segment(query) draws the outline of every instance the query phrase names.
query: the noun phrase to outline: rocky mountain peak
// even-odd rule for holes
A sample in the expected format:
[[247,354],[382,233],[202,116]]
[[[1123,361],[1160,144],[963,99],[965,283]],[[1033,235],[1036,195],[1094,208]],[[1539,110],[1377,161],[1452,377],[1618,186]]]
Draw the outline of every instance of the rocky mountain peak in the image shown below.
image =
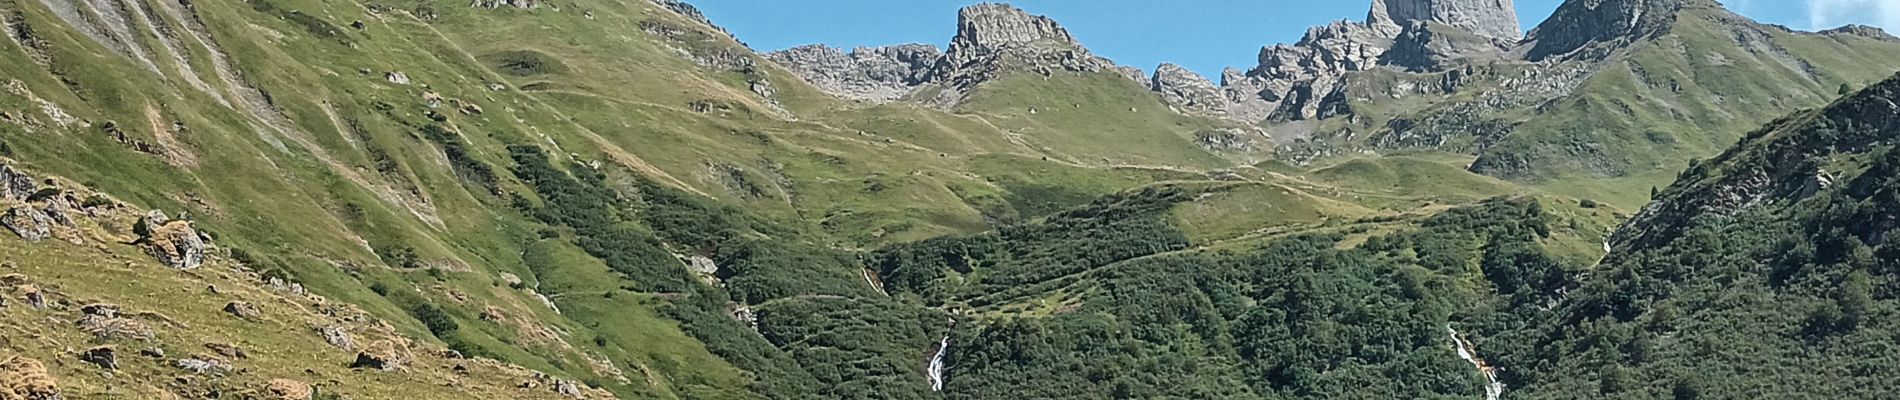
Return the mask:
[[1601,43],[1626,43],[1639,38],[1657,35],[1667,32],[1679,11],[1688,5],[1721,6],[1710,0],[1568,0],[1558,7],[1552,16],[1532,31],[1527,38],[1531,45],[1526,57],[1533,61],[1572,55],[1593,56],[1586,50],[1604,47],[1595,45]]
[[1365,22],[1388,35],[1395,35],[1405,26],[1420,22],[1438,23],[1458,28],[1480,36],[1492,38],[1515,40],[1522,37],[1513,0],[1375,0]]
[[964,8],[959,13],[957,33],[951,40],[947,51],[940,51],[934,46],[918,44],[858,49],[848,52],[823,46],[806,46],[772,53],[767,56],[820,88],[835,95],[860,100],[887,101],[899,99],[925,85],[940,85],[951,90],[941,91],[938,98],[924,100],[941,107],[953,106],[978,85],[995,78],[1007,71],[1026,71],[1047,76],[1060,71],[1117,73],[1145,86],[1151,83],[1138,69],[1120,66],[1089,52],[1065,29],[1051,18],[1032,14],[1007,4],[985,3]]
[[1123,68],[1106,59],[1094,55],[1076,41],[1073,35],[1051,18],[1032,14],[1007,4],[985,3],[963,8],[959,13],[958,29],[942,59],[931,71],[929,82],[942,84],[949,89],[932,101],[936,106],[948,108],[957,104],[978,85],[996,78],[1009,71],[1023,71],[1049,76],[1059,71],[1080,72],[1111,72],[1125,76],[1137,82],[1144,82],[1146,78],[1132,68]]
[[1229,104],[1221,92],[1209,79],[1178,65],[1170,63],[1160,65],[1153,74],[1150,87],[1162,97],[1164,101],[1184,114],[1217,116],[1227,114]]
[[959,12],[958,31],[951,43],[951,52],[970,51],[1039,44],[1075,45],[1076,41],[1070,33],[1051,18],[1035,15],[1007,4],[985,3],[964,8]]

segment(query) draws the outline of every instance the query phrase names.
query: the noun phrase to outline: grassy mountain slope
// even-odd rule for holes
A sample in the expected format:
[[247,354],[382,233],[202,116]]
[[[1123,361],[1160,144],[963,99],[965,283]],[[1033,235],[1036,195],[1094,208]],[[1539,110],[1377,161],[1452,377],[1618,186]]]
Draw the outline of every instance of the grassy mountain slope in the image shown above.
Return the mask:
[[1882,82],[1822,109],[1798,113],[1768,125],[1715,159],[1694,166],[1618,235],[1615,252],[1550,311],[1520,311],[1537,323],[1519,331],[1478,341],[1498,351],[1491,358],[1522,398],[1724,398],[1761,395],[1872,398],[1890,390],[1895,352],[1883,344],[1894,338],[1894,236],[1895,122],[1894,103],[1900,96],[1899,78]]
[[1066,159],[1086,164],[1167,166],[1193,168],[1224,167],[1228,162],[1195,144],[1195,133],[1224,126],[1218,120],[1184,116],[1172,110],[1150,91],[1132,80],[1114,73],[1077,73],[1059,72],[1047,77],[1020,71],[980,85],[957,110],[973,113],[1004,129],[1007,134],[1021,137],[1029,145]]
[[[589,396],[657,399],[1103,397],[1468,397],[1481,391],[1481,375],[1452,352],[1445,324],[1476,332],[1518,332],[1544,316],[1508,314],[1553,302],[1547,291],[1592,268],[1618,211],[1567,188],[1532,189],[1464,172],[1469,157],[1428,152],[1338,159],[1304,168],[1273,164],[1234,166],[1250,154],[1205,150],[1201,133],[1235,127],[1173,113],[1146,89],[1118,75],[1012,72],[980,86],[956,110],[848,102],[822,94],[710,26],[660,2],[542,3],[536,7],[472,7],[460,1],[247,0],[240,2],[0,0],[8,40],[0,41],[0,155],[79,196],[105,192],[129,205],[92,223],[85,245],[0,239],[0,253],[30,284],[54,294],[49,309],[0,308],[0,324],[45,340],[5,340],[16,353],[47,363],[70,398],[193,396],[206,390],[248,395],[276,378],[312,382],[325,393],[361,398],[539,398],[570,388]],[[204,268],[171,271],[149,260],[131,239],[144,208],[184,212],[213,242]],[[311,324],[352,323],[359,343],[401,343],[415,354],[408,368],[386,372],[352,368],[354,352],[329,347]],[[94,302],[115,302],[155,330],[155,338],[90,338],[71,323]],[[203,341],[245,348],[236,372],[179,381],[176,360],[209,350]],[[117,345],[121,371],[107,376],[74,353],[95,344]],[[225,315],[217,306],[234,299],[257,304],[266,316],[252,322]],[[952,370],[943,391],[933,390],[927,364],[944,353]],[[145,346],[166,349],[164,361],[139,358]],[[1806,52],[1841,63],[1883,61]],[[11,302],[24,298],[21,283],[7,283]],[[1496,344],[1508,362],[1519,350]]]
[[1860,87],[1900,69],[1900,41],[1847,33],[1803,33],[1753,22],[1709,2],[1686,2],[1665,34],[1641,39],[1610,58],[1571,94],[1544,104],[1496,144],[1482,151],[1473,171],[1511,179],[1560,180],[1567,176],[1617,178],[1641,189],[1665,184],[1667,177],[1648,172],[1675,170],[1692,158],[1713,156],[1739,138],[1732,133],[1745,131],[1791,110],[1822,105],[1839,95],[1842,86]]

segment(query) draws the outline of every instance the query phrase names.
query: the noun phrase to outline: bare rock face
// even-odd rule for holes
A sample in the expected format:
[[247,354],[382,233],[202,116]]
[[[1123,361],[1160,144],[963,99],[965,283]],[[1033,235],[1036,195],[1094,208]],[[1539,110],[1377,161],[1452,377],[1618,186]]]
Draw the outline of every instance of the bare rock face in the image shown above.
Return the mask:
[[230,373],[235,369],[230,363],[220,360],[204,357],[178,359],[172,364],[176,367],[195,374],[204,375],[220,376]]
[[15,170],[10,165],[0,164],[0,200],[11,200],[20,201],[26,199],[38,190],[38,185],[32,177],[21,171]]
[[1023,10],[1004,4],[987,3],[963,8],[959,14],[958,32],[951,45],[952,51],[965,52],[991,52],[1014,47],[1037,45],[1065,46],[1076,44],[1075,39],[1068,31],[1051,18],[1029,14]]
[[176,269],[192,269],[202,265],[205,259],[205,251],[208,247],[207,241],[191,225],[189,221],[171,220],[160,211],[154,210],[141,220],[139,233],[142,237],[141,241],[152,255],[162,263]]
[[908,44],[895,46],[855,49],[848,52],[841,49],[818,45],[803,46],[766,54],[767,58],[786,67],[820,89],[837,96],[858,100],[889,101],[900,99],[925,82],[929,71],[942,57],[942,52],[936,46],[920,44]]
[[509,7],[525,9],[532,9],[538,6],[538,1],[534,0],[472,0],[471,7],[491,9],[496,9],[504,7]]
[[1374,0],[1372,9],[1367,18],[1367,24],[1391,36],[1414,22],[1424,22],[1448,25],[1483,37],[1513,40],[1522,38],[1513,0]]
[[100,341],[106,341],[118,339],[149,341],[153,339],[154,335],[153,329],[141,321],[120,316],[121,306],[113,304],[93,304],[82,307],[82,317],[74,323],[82,331],[90,334]]
[[357,346],[348,331],[341,327],[335,326],[323,326],[316,329],[319,335],[331,346],[348,351],[356,350]]
[[12,231],[23,239],[31,242],[43,240],[52,236],[52,227],[55,221],[43,211],[27,206],[17,206],[0,215],[0,226]]
[[1259,56],[1259,65],[1244,74],[1224,74],[1223,89],[1235,105],[1233,116],[1243,121],[1256,122],[1270,118],[1301,120],[1327,117],[1343,111],[1343,92],[1346,87],[1345,77],[1349,73],[1374,68],[1391,43],[1391,37],[1369,25],[1342,21],[1310,29],[1300,42],[1290,45],[1279,45],[1263,48]]
[[1055,21],[1045,16],[1038,16],[1006,4],[980,4],[962,9],[959,14],[958,30],[943,58],[933,69],[930,77],[932,81],[944,83],[951,89],[935,101],[941,106],[951,106],[961,101],[963,96],[980,84],[996,78],[1006,70],[1024,70],[1048,76],[1058,71],[1083,72],[1126,72],[1111,61],[1094,55],[1076,41],[1073,35]]
[[1474,59],[1490,58],[1494,59],[1504,57],[1502,50],[1509,48],[1514,43],[1510,40],[1473,35],[1452,26],[1429,22],[1418,22],[1406,26],[1394,40],[1390,49],[1380,57],[1380,64],[1415,72],[1443,71],[1471,64]]
[[1220,90],[1206,78],[1175,64],[1163,64],[1155,70],[1152,80],[1152,89],[1160,95],[1165,102],[1184,114],[1217,116],[1226,114],[1228,110],[1228,102]]
[[1010,71],[1027,72],[1050,76],[1058,72],[1110,72],[1123,76],[1146,87],[1151,84],[1147,75],[1137,68],[1121,66],[1093,54],[1079,43],[1071,33],[1051,18],[1035,15],[1005,4],[980,4],[960,9],[957,32],[946,50],[940,52],[934,46],[914,44],[873,48],[861,48],[849,51],[821,46],[805,46],[772,53],[767,57],[791,70],[819,88],[838,96],[860,100],[887,101],[899,99],[926,85],[937,85],[945,89],[936,98],[920,100],[947,109],[959,103],[977,86]]
[[711,27],[722,34],[730,37],[730,33],[722,27],[715,24],[700,11],[699,9],[683,0],[650,0],[655,4],[702,24]]
[[1387,66],[1418,72],[1436,72],[1458,68],[1462,59],[1502,57],[1520,36],[1513,0],[1374,0],[1365,23],[1342,21],[1310,29],[1299,43],[1262,48],[1257,66],[1245,72],[1231,71],[1223,74],[1222,89],[1231,104],[1229,117],[1247,122],[1270,120],[1310,120],[1350,113],[1347,92],[1349,74]]
[[1900,37],[1896,37],[1881,28],[1865,25],[1855,24],[1852,24],[1819,32],[1826,35],[1847,35],[1860,36],[1882,40],[1893,41],[1900,41]]
[[1595,58],[1603,55],[1591,49],[1602,49],[1643,37],[1658,35],[1666,32],[1678,13],[1686,4],[1695,3],[1720,7],[1711,0],[1574,0],[1563,3],[1550,18],[1529,34],[1527,40],[1533,43],[1525,58],[1536,61],[1557,57],[1574,57]]

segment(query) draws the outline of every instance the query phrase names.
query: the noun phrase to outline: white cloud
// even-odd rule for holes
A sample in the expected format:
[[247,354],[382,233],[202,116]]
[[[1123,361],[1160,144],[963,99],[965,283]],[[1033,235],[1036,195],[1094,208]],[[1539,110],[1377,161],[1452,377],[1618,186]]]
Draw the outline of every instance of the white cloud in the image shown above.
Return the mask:
[[1879,26],[1891,32],[1900,33],[1900,0],[1807,0],[1810,27],[1817,30],[1834,28],[1844,24],[1855,23]]

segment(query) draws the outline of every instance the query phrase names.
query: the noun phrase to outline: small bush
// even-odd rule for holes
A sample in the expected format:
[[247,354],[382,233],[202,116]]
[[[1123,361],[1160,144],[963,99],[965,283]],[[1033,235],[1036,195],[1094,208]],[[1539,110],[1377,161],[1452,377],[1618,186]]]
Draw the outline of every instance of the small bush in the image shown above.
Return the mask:
[[567,71],[567,67],[558,60],[545,54],[529,50],[517,50],[496,53],[485,56],[485,60],[495,69],[505,74],[517,76],[530,76],[562,73]]

